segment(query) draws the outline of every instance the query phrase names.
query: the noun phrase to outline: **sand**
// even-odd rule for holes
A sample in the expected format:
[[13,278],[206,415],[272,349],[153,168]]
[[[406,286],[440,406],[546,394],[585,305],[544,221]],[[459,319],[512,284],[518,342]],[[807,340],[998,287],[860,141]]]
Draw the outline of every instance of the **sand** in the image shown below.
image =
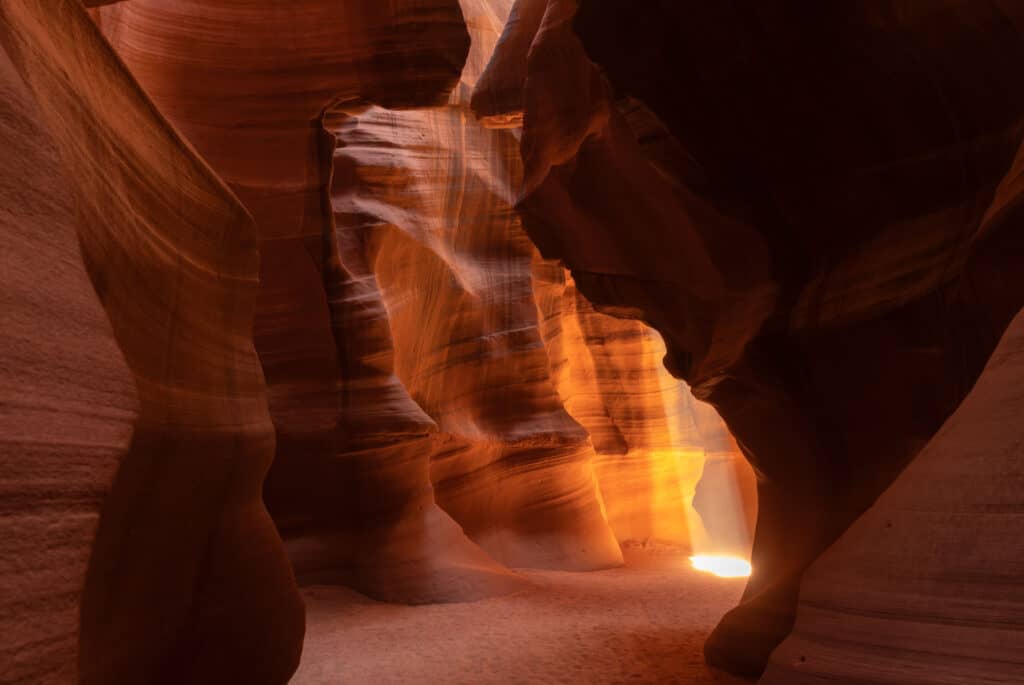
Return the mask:
[[314,586],[304,591],[308,607],[306,640],[302,663],[293,681],[301,685],[339,684],[532,685],[683,683],[701,685],[716,683],[702,660],[702,643],[721,615],[737,602],[744,586],[743,579],[721,579],[692,570],[684,556],[660,551],[629,550],[623,568],[589,573],[520,570],[536,587],[517,594],[467,603],[411,607],[377,603],[344,588]]

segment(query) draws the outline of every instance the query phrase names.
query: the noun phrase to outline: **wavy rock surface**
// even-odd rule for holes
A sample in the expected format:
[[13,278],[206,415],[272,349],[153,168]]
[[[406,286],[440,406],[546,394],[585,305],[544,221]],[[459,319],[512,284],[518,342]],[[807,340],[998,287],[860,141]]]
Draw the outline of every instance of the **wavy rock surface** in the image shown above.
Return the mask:
[[[98,22],[147,89],[238,193],[256,217],[263,257],[255,339],[268,380],[279,448],[264,492],[303,582],[341,581],[379,598],[411,602],[470,598],[515,587],[519,581],[489,560],[434,504],[435,499],[488,553],[511,565],[593,568],[619,563],[620,553],[606,523],[593,473],[594,449],[551,387],[549,361],[539,334],[530,270],[534,253],[511,206],[519,184],[517,132],[488,130],[474,121],[467,104],[510,9],[509,2],[464,2],[461,9],[473,34],[472,50],[446,107],[396,112],[367,104],[427,106],[450,86],[451,66],[458,62],[457,7],[451,4],[341,9],[312,2],[284,25],[305,52],[280,54],[259,17],[274,16],[269,4],[246,6],[140,2],[101,10]],[[620,484],[622,507],[641,506],[647,496],[659,501],[626,536],[685,539],[689,532],[661,535],[661,514],[683,513],[698,478],[701,454],[694,450],[682,480],[668,427],[651,425],[643,449],[663,451],[657,485]],[[622,480],[644,478],[641,458],[613,471]],[[290,59],[293,74],[261,72],[258,64]],[[216,38],[218,33],[242,36],[244,51]],[[201,21],[210,30],[198,39],[186,27]],[[400,78],[416,79],[416,90],[402,90]],[[159,49],[150,49],[152,34],[162,36]],[[417,41],[399,40],[415,29]],[[312,61],[317,49],[331,56]],[[334,212],[324,211],[330,194]]]
[[[485,129],[466,111],[459,88],[446,109],[423,111],[360,110],[328,117],[328,127],[338,138],[333,189],[339,243],[361,246],[341,259],[374,274],[371,284],[380,287],[394,337],[398,375],[415,400],[438,422],[444,443],[433,459],[433,481],[439,503],[494,556],[509,565],[590,568],[617,563],[618,557],[599,514],[598,497],[618,539],[690,543],[691,527],[704,543],[703,527],[690,505],[705,459],[704,438],[700,435],[689,390],[660,370],[661,342],[645,326],[600,315],[562,284],[548,297],[533,266],[536,256],[511,206],[513,189],[518,186],[516,131]],[[538,318],[546,307],[560,320],[550,333],[541,334]],[[563,342],[555,328],[564,324],[578,334]],[[731,547],[742,551],[746,534],[736,529]],[[718,463],[734,464],[724,450]],[[593,488],[592,463],[601,493]],[[725,428],[706,424],[709,434]],[[552,374],[560,392],[552,392]]]
[[4,50],[0,54],[0,148],[5,152],[0,169],[0,197],[6,210],[0,217],[5,246],[0,257],[2,325],[0,329],[0,417],[3,508],[0,514],[0,631],[5,636],[0,652],[0,682],[64,683],[76,679],[80,598],[104,494],[109,490],[121,459],[127,451],[139,405],[131,375],[88,276],[79,247],[73,199],[65,190],[70,184],[50,133],[43,127],[38,106]]
[[[756,467],[760,501],[751,583],[707,644],[707,660],[742,676],[759,674],[778,643],[765,683],[1012,683],[1021,649],[1019,393],[1024,322],[1009,323],[1024,303],[1022,208],[1024,9],[1008,0],[784,5],[606,0],[492,0],[367,1],[6,0],[0,6],[0,225],[7,249],[0,258],[0,466],[0,682],[164,683],[285,682],[297,665],[304,627],[296,583],[345,583],[377,598],[410,603],[473,599],[522,588],[523,578],[501,565],[593,570],[621,562],[619,541],[656,539],[743,553],[753,477],[738,450]],[[738,440],[657,363],[663,353],[667,367],[720,412]],[[164,112],[210,162],[209,169],[160,114]],[[115,44],[131,76],[95,27]]]
[[752,578],[741,606],[724,620],[707,645],[709,661],[738,673],[756,675],[791,627],[799,582],[805,568],[868,507],[942,425],[969,390],[1024,295],[1024,287],[1012,269],[1022,258],[1015,199],[995,193],[1013,162],[1024,124],[1024,98],[1014,79],[1024,61],[1021,8],[1012,3],[952,1],[912,8],[901,3],[739,7],[693,2],[584,2],[576,20],[574,1],[521,0],[473,99],[489,123],[518,116],[506,84],[522,82],[525,227],[546,256],[566,261],[580,290],[603,311],[650,321],[667,340],[667,367],[719,411],[762,478]]
[[1019,543],[1024,520],[1024,393],[1024,316],[1021,312],[1011,324],[972,391],[916,459],[878,500],[805,574],[794,633],[774,652],[763,685],[801,685],[824,682],[857,685],[896,683],[916,685],[1019,682],[1024,669],[1024,546]]
[[[698,518],[689,508],[704,457],[691,397],[658,370],[659,342],[646,328],[596,314],[578,294],[561,292],[551,314],[580,333],[564,342],[542,336],[533,268],[537,255],[512,207],[520,180],[518,131],[486,129],[471,114],[468,101],[509,11],[507,2],[361,7],[308,3],[282,16],[277,4],[132,1],[90,13],[141,83],[244,201],[255,219],[158,114],[76,3],[44,6],[24,0],[5,8],[4,43],[16,66],[7,69],[13,121],[39,139],[39,153],[23,155],[75,194],[75,205],[54,190],[49,213],[62,220],[68,282],[88,276],[96,290],[78,288],[86,353],[109,347],[90,369],[111,379],[88,428],[104,438],[73,490],[92,493],[64,552],[90,568],[66,569],[61,619],[46,622],[55,645],[52,658],[17,644],[11,654],[62,675],[74,669],[76,593],[81,593],[80,658],[84,683],[157,680],[205,682],[235,676],[246,644],[269,656],[255,680],[281,682],[296,665],[302,633],[302,612],[279,540],[258,496],[276,445],[277,458],[263,491],[301,581],[346,583],[380,599],[413,602],[472,599],[521,587],[523,580],[497,563],[581,570],[620,564],[619,538],[689,541]],[[68,455],[32,428],[20,448],[46,449],[36,489]],[[9,367],[27,351],[35,309],[18,304]],[[18,261],[38,258],[27,232],[37,209],[17,198]],[[569,384],[551,381],[566,360],[549,356],[547,346],[565,346],[564,353],[593,364],[569,371]],[[473,28],[474,44],[458,83],[453,76],[465,50],[462,14]],[[588,425],[601,450],[564,405],[587,421],[590,403],[608,422]],[[44,605],[48,600],[32,574],[18,585]],[[401,111],[370,107],[434,104],[454,87],[447,105]],[[73,398],[90,397],[89,377],[82,376]],[[32,356],[26,373],[41,372],[42,360]],[[113,649],[130,634],[132,650]]]
[[[592,466],[593,449],[586,433],[565,411],[550,382],[548,361],[539,331],[530,272],[533,251],[511,206],[514,181],[506,167],[517,157],[518,141],[511,132],[486,130],[458,104],[436,110],[400,112],[374,109],[341,118],[331,127],[339,141],[335,164],[334,204],[338,231],[363,244],[362,258],[372,269],[386,305],[395,346],[397,374],[415,401],[436,421],[443,437],[431,467],[436,499],[493,556],[508,565],[584,569],[620,564],[620,551],[602,514]],[[409,152],[400,156],[392,153],[396,146]]]
[[[607,517],[620,542],[649,540],[681,544],[699,551],[748,555],[753,510],[756,506],[753,475],[723,423],[710,407],[699,405],[685,384],[669,376],[661,362],[666,349],[658,334],[642,323],[601,314],[578,292],[571,276],[560,264],[534,259],[534,290],[543,326],[542,333],[550,359],[553,380],[566,409],[589,432],[597,455],[595,468]],[[698,482],[707,493],[699,513],[693,506]]]
[[[255,341],[269,385],[271,411],[277,434],[277,453],[265,494],[302,582],[344,582],[377,598],[410,602],[467,599],[517,586],[516,578],[487,557],[434,502],[429,475],[429,456],[438,449],[435,423],[411,399],[394,376],[388,321],[369,274],[344,236],[335,235],[329,203],[334,138],[322,128],[322,113],[338,103],[375,102],[390,106],[426,106],[444,99],[457,79],[467,53],[467,33],[457,1],[333,3],[309,0],[283,8],[276,2],[235,3],[149,2],[144,0],[102,10],[100,24],[144,86],[237,193],[256,218],[262,258]],[[198,37],[190,28],[199,22],[207,28]],[[152,49],[152,35],[161,36],[158,50]]]
[[2,83],[4,231],[2,389],[4,509],[0,521],[3,550],[0,682],[213,683],[239,678],[256,683],[284,683],[297,666],[303,631],[303,610],[281,542],[261,501],[261,482],[271,459],[273,440],[262,375],[250,338],[257,260],[252,220],[220,181],[174,133],[124,69],[77,1],[11,0],[0,5],[0,72]]
[[[506,122],[501,131],[488,130],[475,121],[467,106],[510,7],[508,2],[462,3],[474,41],[465,70],[445,109],[401,112],[341,106],[325,122],[338,139],[332,191],[339,244],[346,245],[341,260],[363,275],[367,300],[379,289],[393,331],[397,373],[415,400],[439,424],[441,445],[434,455],[432,471],[437,500],[493,555],[507,564],[569,568],[592,568],[618,563],[620,557],[604,523],[590,465],[602,466],[586,436],[562,407],[567,398],[551,391],[551,361],[544,352],[551,341],[539,335],[531,262],[536,256],[511,206],[519,178],[518,132]],[[615,405],[616,418],[627,423],[634,448],[611,456],[600,489],[613,491],[614,506],[604,496],[604,513],[619,520],[620,538],[690,541],[686,513],[705,455],[696,443],[691,417],[688,440],[672,433],[663,403],[675,406],[678,383],[661,380],[648,348],[653,339],[638,324],[620,324],[632,328],[614,349],[628,355],[617,368],[608,346],[595,334],[587,341],[602,349],[601,367],[611,385],[643,364],[644,387],[620,387],[595,401]]]

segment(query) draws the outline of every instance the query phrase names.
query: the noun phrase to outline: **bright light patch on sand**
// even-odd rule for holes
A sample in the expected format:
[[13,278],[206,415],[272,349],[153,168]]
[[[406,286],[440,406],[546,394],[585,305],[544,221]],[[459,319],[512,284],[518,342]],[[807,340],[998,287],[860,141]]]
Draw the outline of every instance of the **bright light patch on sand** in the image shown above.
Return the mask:
[[742,578],[751,576],[752,568],[750,562],[739,557],[704,555],[690,556],[691,565],[696,569],[724,578]]

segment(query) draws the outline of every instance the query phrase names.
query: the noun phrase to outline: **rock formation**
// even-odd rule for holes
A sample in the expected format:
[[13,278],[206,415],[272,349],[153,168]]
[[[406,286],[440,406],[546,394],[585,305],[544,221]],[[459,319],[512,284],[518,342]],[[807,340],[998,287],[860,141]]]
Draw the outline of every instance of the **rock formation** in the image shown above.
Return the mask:
[[441,432],[432,457],[431,474],[437,501],[493,556],[507,565],[589,569],[622,563],[619,549],[601,511],[592,464],[593,450],[586,432],[567,414],[552,386],[531,286],[532,248],[514,211],[512,194],[519,184],[518,139],[513,131],[490,131],[476,122],[465,102],[503,23],[496,12],[482,12],[488,5],[466,3],[466,9],[484,15],[469,19],[476,39],[461,78],[446,107],[401,112],[376,108],[330,114],[325,124],[337,138],[332,199],[340,243],[353,246],[344,256],[373,275],[394,338],[397,374],[416,402],[436,421]]
[[[585,433],[574,420],[580,418],[552,386],[553,360],[545,352],[554,343],[539,330],[537,279],[530,269],[537,256],[511,205],[520,182],[518,132],[509,126],[494,131],[479,124],[468,107],[469,96],[497,39],[509,3],[462,3],[474,42],[459,82],[445,107],[399,111],[342,105],[328,113],[324,125],[337,138],[331,198],[342,262],[362,275],[362,302],[383,303],[393,341],[396,374],[415,401],[438,424],[440,442],[433,447],[431,472],[437,501],[491,555],[506,565],[586,569],[618,564],[621,557],[604,517],[618,518],[617,508],[644,510],[644,521],[611,521],[620,540],[653,538],[689,543],[685,514],[705,456],[696,434],[674,436],[663,403],[679,403],[689,421],[688,392],[681,383],[658,376],[659,363],[650,355],[629,356],[629,336],[606,341],[594,335],[576,351],[602,355],[600,366],[610,377],[593,381],[615,385],[615,374],[650,377],[655,385],[620,386],[597,400],[617,404],[618,418],[632,424],[626,454],[616,451],[606,460],[596,459],[591,425]],[[594,316],[622,329],[628,327],[641,344],[653,339],[641,325]],[[681,454],[689,456],[687,473],[677,468]],[[595,488],[594,464],[601,488]]]
[[[576,288],[572,277],[560,264],[534,258],[534,287],[554,383],[567,410],[589,432],[596,453],[595,470],[609,523],[621,542],[652,540],[681,543],[700,551],[748,556],[755,500],[753,475],[720,418],[708,406],[696,401],[685,384],[671,377],[660,362],[666,350],[658,334],[642,323],[599,314]],[[698,482],[709,493],[699,507],[694,506]]]
[[[266,500],[283,533],[299,575],[309,580],[341,579],[377,598],[424,601],[480,594],[493,584],[505,589],[514,579],[477,549],[433,502],[428,470],[435,425],[408,397],[392,375],[383,309],[359,306],[359,264],[343,265],[328,203],[334,139],[322,128],[322,114],[335,105],[375,102],[391,106],[426,106],[442,100],[457,79],[466,56],[468,36],[457,1],[336,3],[317,0],[291,3],[284,18],[279,3],[131,2],[102,10],[100,24],[125,61],[169,117],[223,177],[255,216],[262,259],[254,341],[266,375],[277,441],[275,461],[266,486]],[[199,22],[207,28],[199,37],[190,28]],[[160,36],[159,50],[154,51],[151,36]]]
[[734,6],[728,3],[582,2],[578,17],[572,0],[521,0],[473,99],[478,113],[493,126],[523,118],[524,225],[545,256],[566,261],[580,290],[603,311],[650,321],[667,340],[666,366],[718,409],[761,477],[753,575],[742,605],[725,619],[708,644],[709,661],[744,675],[759,674],[772,649],[789,632],[802,571],[864,511],[942,425],[972,385],[1008,321],[1024,302],[1024,288],[1011,266],[1020,263],[1020,239],[996,191],[1017,151],[1024,119],[1024,99],[1013,78],[1024,59],[1021,9],[1010,3],[946,2],[921,8],[892,3]]
[[[338,138],[334,203],[339,231],[363,243],[363,254],[382,292],[395,345],[397,374],[416,402],[436,421],[444,438],[432,460],[431,471],[437,500],[492,556],[509,565],[588,569],[621,563],[620,551],[601,512],[591,461],[594,453],[586,432],[567,414],[550,382],[548,361],[539,331],[530,278],[532,249],[512,209],[505,163],[518,157],[517,139],[508,132],[486,130],[456,104],[438,110],[398,112],[372,108],[331,126]],[[394,155],[396,145],[411,154]],[[342,169],[352,170],[348,179],[342,179]]]
[[522,589],[529,582],[514,567],[591,571],[622,563],[622,543],[660,541],[704,551],[747,554],[756,514],[752,579],[706,645],[710,664],[746,677],[772,684],[1002,682],[1020,670],[1021,546],[1020,378],[1024,370],[1023,92],[1024,8],[1007,0],[761,4],[647,0],[291,0],[0,0],[0,264],[0,462],[4,494],[0,534],[0,683],[286,682],[298,664],[305,624],[298,585],[344,584],[376,599],[410,604],[472,600]]
[[[256,344],[268,381],[278,447],[265,495],[303,582],[341,581],[381,599],[412,602],[463,599],[516,587],[517,580],[467,539],[458,528],[506,565],[587,569],[620,563],[621,553],[605,518],[593,470],[594,449],[586,431],[567,413],[551,382],[549,361],[539,329],[530,271],[535,254],[512,207],[520,181],[518,133],[481,127],[467,107],[471,93],[503,26],[509,2],[467,2],[461,7],[475,39],[457,84],[451,66],[462,63],[459,6],[439,1],[430,11],[412,3],[385,10],[309,3],[307,15],[287,25],[308,52],[277,54],[279,35],[257,25],[270,8],[134,2],[101,11],[98,22],[149,92],[253,211],[261,237],[261,286],[256,315]],[[704,452],[693,448],[689,473],[676,473],[677,452],[664,425],[644,427],[670,469],[659,485],[665,494],[613,483],[642,507],[648,497],[666,499],[660,514],[684,513]],[[292,70],[256,77],[260,62],[244,63],[257,54],[268,64],[288,59]],[[198,46],[187,27],[200,20],[213,28]],[[246,51],[216,39],[216,30],[244,38]],[[337,63],[321,65],[312,61],[317,49],[333,51]],[[624,534],[660,537],[655,521]],[[323,46],[310,40],[303,21],[321,28]],[[152,34],[163,37],[157,53],[144,40]],[[447,106],[431,106],[454,84]],[[416,26],[417,41],[399,40]]]
[[0,143],[5,154],[0,171],[0,200],[9,210],[0,217],[3,234],[0,345],[0,406],[0,429],[3,435],[3,508],[0,520],[0,631],[5,637],[0,652],[0,681],[66,682],[76,678],[79,604],[102,500],[129,445],[139,405],[131,374],[116,343],[107,316],[93,290],[79,249],[74,200],[55,142],[45,128],[36,102],[3,48],[0,53]]
[[262,373],[252,346],[251,330],[258,258],[251,219],[226,187],[174,132],[130,77],[77,1],[9,0],[0,5],[0,72],[3,82],[0,179],[4,201],[3,342],[1,346],[4,503],[0,526],[2,548],[0,682],[88,683],[285,681],[297,665],[303,636],[303,612],[287,559],[259,495],[274,446]]
[[1024,316],[1023,312],[1013,321],[972,391],[929,444],[874,505],[805,574],[794,632],[773,654],[763,685],[800,685],[825,682],[854,685],[900,682],[909,685],[941,683],[1018,683],[1024,670],[1024,572],[1024,545],[1020,545],[1024,498],[1024,428],[1020,420],[1024,406]]

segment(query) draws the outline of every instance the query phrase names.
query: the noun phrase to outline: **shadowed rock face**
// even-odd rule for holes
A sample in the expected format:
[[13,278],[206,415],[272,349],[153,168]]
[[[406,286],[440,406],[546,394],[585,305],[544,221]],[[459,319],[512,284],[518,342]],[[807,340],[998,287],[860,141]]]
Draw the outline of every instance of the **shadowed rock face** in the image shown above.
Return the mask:
[[[1021,307],[1024,303],[1022,219],[1024,10],[1009,0],[759,4],[599,0],[402,0],[391,2],[132,0],[122,3],[8,0],[0,7],[0,229],[6,238],[0,273],[0,455],[5,503],[0,509],[0,635],[0,682],[286,682],[301,653],[303,610],[294,584],[344,583],[378,599],[409,603],[472,600],[525,587],[514,566],[585,570],[620,564],[620,542],[658,540],[714,551],[747,553],[754,471],[760,500],[751,579],[743,599],[707,642],[708,661],[745,677],[766,671],[764,683],[972,683],[1012,678],[1021,667],[1020,446]],[[718,516],[727,489],[738,489],[731,518]]]
[[[338,138],[334,203],[339,233],[362,242],[363,254],[380,288],[394,340],[397,374],[415,401],[435,420],[442,434],[430,468],[437,500],[494,558],[513,566],[594,569],[622,563],[619,548],[601,512],[592,466],[593,449],[587,434],[566,412],[551,384],[547,355],[540,335],[530,278],[532,249],[511,206],[510,189],[516,184],[505,167],[518,156],[518,144],[511,132],[484,129],[456,104],[439,110],[400,112],[371,109],[331,125]],[[408,152],[394,155],[396,145]]]
[[[4,49],[0,54],[0,109],[3,113],[0,140],[5,155],[0,170],[0,201],[10,208],[0,221],[5,241],[2,259],[0,366],[2,373],[0,427],[3,434],[3,510],[0,516],[0,627],[5,637],[0,653],[0,676],[5,681],[69,682],[77,675],[78,609],[102,501],[128,448],[139,405],[132,376],[115,341],[107,316],[92,287],[79,246],[73,197],[66,192],[70,183],[51,135],[41,124],[39,108]],[[24,630],[27,617],[34,629]]]
[[592,465],[594,453],[587,435],[565,410],[553,389],[533,298],[530,267],[534,252],[511,205],[520,178],[517,132],[489,130],[478,124],[468,108],[468,96],[496,42],[510,4],[506,2],[465,2],[462,7],[473,30],[473,46],[457,86],[445,107],[400,112],[378,108],[330,113],[325,123],[337,139],[331,199],[339,243],[347,246],[343,259],[367,273],[394,343],[395,370],[402,386],[438,427],[432,447],[430,469],[436,500],[492,557],[507,565],[577,569],[601,568],[621,563],[621,553],[602,513]]
[[468,35],[457,1],[348,3],[309,1],[299,3],[149,2],[144,0],[103,9],[99,24],[137,77],[171,119],[227,181],[256,218],[261,258],[254,341],[268,382],[270,408],[277,435],[276,458],[266,486],[266,500],[288,544],[290,554],[302,581],[342,580],[377,598],[407,601],[466,598],[515,585],[514,577],[486,557],[433,502],[428,459],[434,449],[436,425],[409,398],[393,375],[386,318],[360,294],[365,268],[341,262],[348,248],[335,236],[329,201],[334,140],[321,124],[324,111],[337,103],[375,102],[391,106],[428,106],[443,100],[457,79],[467,55]]
[[[597,460],[591,437],[600,440],[569,403],[573,383],[552,382],[562,362],[548,354],[557,343],[542,330],[535,247],[526,238],[512,204],[520,183],[518,130],[490,130],[476,121],[468,107],[468,97],[496,41],[508,3],[462,3],[471,30],[474,44],[459,82],[445,107],[405,111],[339,106],[325,117],[326,128],[337,138],[331,196],[341,263],[359,275],[361,300],[385,319],[397,377],[419,407],[437,423],[438,435],[431,447],[431,475],[437,501],[494,559],[515,566],[592,569],[621,562],[616,540],[655,538],[689,544],[686,512],[704,460],[704,451],[694,432],[675,436],[665,418],[667,401],[673,416],[690,396],[683,384],[657,376],[659,365],[651,355],[632,354],[631,340],[654,340],[639,323],[615,322],[635,337],[593,334],[574,349],[574,358],[594,354],[601,377],[589,379],[603,413],[610,407],[626,429],[627,449]],[[644,382],[614,388],[621,377]],[[690,470],[678,468],[683,455]],[[563,316],[576,321],[576,309]]]
[[[282,28],[302,49],[282,49],[279,35],[259,22],[278,13],[270,5],[134,2],[102,10],[98,22],[141,82],[237,192],[256,217],[262,260],[254,339],[267,377],[278,453],[264,492],[302,583],[343,582],[380,599],[409,602],[469,599],[518,588],[522,581],[499,564],[576,569],[602,568],[622,562],[594,475],[594,448],[586,431],[571,417],[551,382],[550,361],[540,332],[531,269],[535,253],[512,206],[520,180],[518,131],[492,131],[476,122],[467,103],[509,12],[508,2],[473,2],[399,3],[391,7],[309,3]],[[676,468],[679,449],[664,425],[641,414],[634,429],[660,450],[664,473],[646,483],[604,478],[620,507],[651,508],[647,521],[622,530],[623,536],[689,541],[684,534],[661,535],[659,516],[683,518],[705,454],[692,439],[689,471]],[[645,459],[616,454],[622,472],[647,468]],[[685,386],[662,379],[658,388],[688,398]],[[462,15],[473,29],[473,47],[466,58]],[[619,344],[593,338],[608,361]],[[199,22],[207,28],[199,38],[187,29]],[[629,392],[622,393],[620,411],[628,413]],[[650,359],[641,358],[646,373],[656,374]],[[447,105],[429,107],[450,91]],[[460,76],[450,68],[466,59]]]
[[[666,348],[657,333],[638,321],[617,318],[597,312],[579,292],[570,274],[559,264],[536,257],[533,266],[534,289],[542,324],[542,334],[550,359],[552,379],[567,410],[589,432],[596,454],[595,471],[609,523],[620,541],[660,540],[680,543],[702,553],[748,555],[756,500],[754,475],[719,417],[710,407],[695,400],[686,385],[670,376],[661,363]],[[698,482],[704,491],[704,497],[697,497]]]
[[261,484],[274,449],[263,378],[252,344],[251,330],[258,258],[252,221],[229,191],[168,125],[121,65],[78,2],[13,0],[0,6],[0,75],[2,79],[0,185],[4,199],[2,397],[4,508],[0,520],[2,548],[0,681],[80,683],[285,682],[297,666],[303,632],[303,609],[279,537],[261,501]]
[[497,126],[523,112],[524,225],[545,256],[565,260],[579,288],[600,310],[650,321],[667,340],[666,366],[718,409],[759,475],[760,510],[753,557],[755,570],[741,606],[726,618],[708,643],[708,661],[738,673],[756,675],[791,626],[801,573],[872,502],[930,439],[967,393],[1024,295],[1019,273],[1021,242],[1014,189],[1005,184],[1024,125],[1024,98],[1014,79],[1024,61],[1021,9],[1012,3],[943,2],[913,8],[902,3],[809,4],[741,6],[730,3],[584,2],[574,21],[575,2],[522,0],[473,99],[478,113]]
[[880,498],[805,574],[794,632],[774,653],[762,683],[769,685],[800,685],[823,682],[864,685],[898,682],[916,685],[939,683],[1016,682],[1024,671],[1024,633],[1019,628],[1024,609],[1024,547],[1019,543],[1024,497],[1024,428],[1020,420],[1024,398],[1024,312],[1014,319],[970,394],[921,453]]

